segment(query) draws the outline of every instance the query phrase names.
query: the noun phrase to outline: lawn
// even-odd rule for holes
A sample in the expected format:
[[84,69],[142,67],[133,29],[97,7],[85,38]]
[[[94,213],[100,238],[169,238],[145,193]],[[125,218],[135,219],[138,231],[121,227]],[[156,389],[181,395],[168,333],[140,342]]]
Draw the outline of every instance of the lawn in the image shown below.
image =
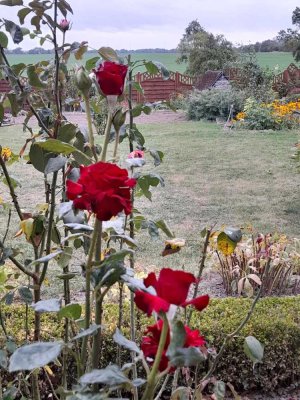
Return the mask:
[[[295,62],[291,53],[283,52],[271,52],[267,53],[257,53],[257,62],[263,67],[268,67],[271,69],[277,68],[276,70],[278,73],[284,70],[291,62]],[[176,60],[179,54],[175,53],[132,53],[132,60],[150,60],[162,62],[170,71],[177,71],[184,73],[186,68],[186,64],[178,64]],[[23,54],[25,55],[8,55],[8,59],[12,64],[23,63],[36,63],[41,60],[49,60],[52,56],[51,54],[39,55]],[[70,57],[69,66],[73,67],[77,64],[85,63],[87,59],[97,56],[97,53],[88,53],[90,54],[85,54],[83,60],[76,61],[74,57]],[[136,72],[140,71],[144,71],[144,67],[136,68]],[[124,57],[124,53],[120,56]]]
[[[291,158],[293,144],[297,141],[297,132],[293,131],[271,132],[223,131],[221,127],[213,123],[182,121],[184,122],[139,125],[139,129],[145,134],[147,145],[165,151],[164,163],[155,170],[165,178],[165,187],[153,189],[153,201],[138,199],[134,206],[146,216],[152,219],[165,219],[177,236],[187,239],[187,247],[179,254],[164,258],[160,256],[163,245],[161,240],[150,240],[148,234],[144,233],[137,238],[139,245],[136,258],[138,264],[149,269],[153,266],[177,266],[192,270],[196,270],[199,251],[199,233],[204,227],[215,223],[218,228],[223,224],[244,227],[251,225],[256,232],[282,232],[292,237],[299,235],[300,212],[299,207],[300,189],[300,175],[297,171],[295,163]],[[29,165],[22,162],[11,167],[11,173],[21,181],[22,188],[18,189],[19,199],[23,208],[30,212],[33,204],[43,202],[43,186],[37,178],[39,174]],[[16,153],[21,147],[25,138],[19,125],[0,129],[1,146],[11,146]],[[151,160],[147,155],[148,164],[144,167],[150,170]],[[8,198],[1,185],[1,196]],[[127,150],[123,144],[123,158]],[[14,239],[21,242],[25,239]],[[16,232],[10,231],[11,236]]]

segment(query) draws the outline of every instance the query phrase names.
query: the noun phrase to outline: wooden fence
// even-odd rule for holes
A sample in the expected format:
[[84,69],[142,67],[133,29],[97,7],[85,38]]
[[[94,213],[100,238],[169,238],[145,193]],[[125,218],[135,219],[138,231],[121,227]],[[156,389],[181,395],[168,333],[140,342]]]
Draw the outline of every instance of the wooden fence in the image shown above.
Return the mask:
[[143,90],[143,94],[136,90],[133,90],[133,100],[136,102],[153,102],[167,100],[176,95],[182,93],[192,90],[193,86],[195,82],[195,78],[187,75],[184,75],[178,72],[170,72],[170,76],[168,80],[164,80],[161,73],[154,74],[150,74],[147,72],[141,73],[139,72],[134,76],[135,82],[139,83]]

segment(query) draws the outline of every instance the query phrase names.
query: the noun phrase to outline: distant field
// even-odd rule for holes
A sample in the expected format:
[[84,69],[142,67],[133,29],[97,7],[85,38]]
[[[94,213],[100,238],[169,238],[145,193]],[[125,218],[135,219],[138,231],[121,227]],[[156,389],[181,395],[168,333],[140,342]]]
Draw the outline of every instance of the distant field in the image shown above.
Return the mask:
[[[277,68],[278,73],[285,69],[291,62],[294,62],[292,53],[280,52],[272,52],[268,53],[257,53],[257,59],[259,64],[263,67],[268,67],[271,69]],[[132,60],[149,60],[158,61],[164,64],[169,70],[184,73],[186,66],[185,64],[179,64],[175,62],[179,54],[173,53],[141,53],[137,54],[132,54]],[[52,54],[38,55],[30,55],[27,54],[23,55],[8,55],[9,60],[12,64],[23,63],[36,63],[41,60],[47,60],[51,58]],[[69,63],[70,67],[81,64],[85,64],[86,60],[97,56],[97,53],[91,53],[84,56],[83,60],[78,61],[73,57],[71,57]],[[143,67],[135,69],[137,71],[143,71]]]

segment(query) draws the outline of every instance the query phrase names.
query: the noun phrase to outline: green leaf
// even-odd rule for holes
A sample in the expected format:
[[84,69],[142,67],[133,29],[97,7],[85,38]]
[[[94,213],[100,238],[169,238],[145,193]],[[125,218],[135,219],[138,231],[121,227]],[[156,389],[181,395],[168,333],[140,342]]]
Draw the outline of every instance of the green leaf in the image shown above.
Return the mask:
[[0,31],[0,46],[4,48],[7,48],[8,44],[8,39],[7,35],[3,32]]
[[44,173],[45,169],[50,158],[54,155],[42,149],[38,144],[39,143],[33,143],[30,148],[29,154],[29,158],[34,168],[40,172]]
[[46,175],[54,172],[58,171],[64,167],[68,159],[66,157],[58,156],[56,157],[49,158],[49,159],[46,165],[44,172]]
[[186,339],[186,332],[184,326],[184,325],[181,321],[177,321],[172,325],[171,330],[171,341],[169,347],[168,346],[167,356],[172,356],[172,354],[176,351],[178,347],[183,347]]
[[188,367],[195,366],[202,362],[203,362],[207,359],[206,358],[199,348],[195,347],[190,347],[186,348],[179,348],[173,353],[171,359],[169,356],[169,359],[172,365],[176,367]]
[[66,155],[70,154],[74,151],[76,151],[76,148],[69,144],[61,141],[57,139],[49,139],[43,142],[38,142],[37,145],[43,149],[52,152],[60,154],[64,154]]
[[81,317],[82,309],[81,305],[76,303],[72,304],[69,304],[59,310],[58,317],[59,319],[66,318],[70,319],[75,320],[79,319]]
[[73,247],[69,246],[66,246],[64,249],[64,251],[58,255],[57,260],[58,265],[62,268],[64,268],[69,264],[72,257],[73,251]]
[[147,61],[149,62],[145,62],[144,65],[146,69],[149,74],[154,75],[158,73],[159,71],[158,67],[151,61]]
[[17,14],[19,18],[20,24],[23,25],[26,17],[32,10],[30,8],[26,7],[21,9],[20,9]]
[[175,238],[175,236],[173,232],[171,230],[167,224],[164,220],[157,220],[159,221],[155,221],[156,226],[164,232],[167,236],[167,237],[171,238]]
[[103,59],[106,60],[119,63],[119,58],[116,52],[110,47],[101,47],[98,51],[98,52]]
[[257,363],[262,363],[263,358],[264,354],[264,347],[256,338],[252,336],[249,336],[245,338],[244,345],[244,350],[245,354],[249,357],[252,362],[253,360],[254,365]]
[[26,68],[26,64],[22,63],[17,63],[19,64],[15,64],[11,66],[11,68],[15,75],[20,75],[21,72]]
[[46,87],[46,83],[42,82],[39,76],[36,72],[36,70],[35,66],[31,65],[27,67],[27,71],[28,83],[32,86],[36,88],[40,88],[43,89]]
[[33,296],[32,293],[28,287],[22,286],[18,288],[18,290],[19,294],[22,300],[23,301],[27,304],[31,304],[33,300]]
[[82,338],[86,336],[94,335],[98,332],[97,331],[103,326],[94,324],[89,327],[89,328],[82,331],[74,337],[73,338],[72,340],[77,340]]
[[6,95],[10,103],[10,106],[11,112],[13,116],[17,116],[20,110],[21,110],[21,106],[19,103],[18,99],[17,94],[13,93],[7,93]]
[[58,251],[51,253],[50,254],[33,261],[34,262],[31,262],[30,266],[32,266],[36,264],[44,263],[56,258],[56,257],[62,253],[62,250],[58,250]]
[[121,385],[126,383],[130,383],[129,379],[126,376],[120,369],[117,365],[110,365],[104,369],[95,369],[88,373],[87,373],[80,378],[79,382],[86,385],[99,383],[104,385],[111,386],[116,386]]
[[62,344],[58,342],[39,342],[20,347],[14,352],[10,359],[9,368],[9,372],[12,372],[26,370],[32,370],[46,365],[53,361],[58,357],[60,353],[62,348]]
[[132,341],[127,339],[121,332],[118,328],[117,328],[113,336],[113,340],[119,345],[129,350],[139,354],[140,353],[140,349],[138,347],[135,342]]
[[43,300],[39,301],[34,304],[32,304],[32,308],[36,311],[34,312],[41,312],[39,313],[46,312],[57,312],[60,310],[61,306],[61,300],[59,299],[50,299],[46,300]]
[[143,146],[145,144],[145,140],[144,137],[141,132],[137,129],[136,124],[133,124],[133,128],[129,129],[129,137],[131,141],[135,141],[139,146]]
[[161,151],[154,149],[150,149],[150,155],[152,156],[154,160],[154,164],[155,166],[159,166],[162,162],[163,161],[164,153]]
[[23,0],[1,0],[0,3],[0,5],[11,6],[22,6],[23,4]]
[[214,394],[216,398],[216,400],[223,400],[225,397],[226,390],[226,386],[224,382],[219,380],[215,382],[214,387]]
[[85,64],[85,68],[87,71],[91,71],[96,65],[100,58],[98,57],[94,57],[92,58],[87,60]]
[[63,142],[68,143],[75,138],[77,130],[78,129],[77,126],[71,123],[67,123],[65,124],[59,128],[57,138],[58,140]]

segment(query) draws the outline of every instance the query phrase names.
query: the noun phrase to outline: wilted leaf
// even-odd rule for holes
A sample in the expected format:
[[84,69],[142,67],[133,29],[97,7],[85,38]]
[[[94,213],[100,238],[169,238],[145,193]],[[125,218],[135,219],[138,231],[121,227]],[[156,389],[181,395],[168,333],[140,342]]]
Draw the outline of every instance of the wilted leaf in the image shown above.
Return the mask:
[[224,228],[224,232],[233,242],[238,243],[242,238],[242,233],[240,229],[236,228],[229,227],[225,229]]
[[236,247],[236,242],[232,241],[226,234],[225,232],[221,232],[218,236],[217,241],[218,250],[222,252],[225,256],[227,256],[233,253]]
[[173,391],[171,395],[170,400],[189,400],[190,398],[191,391],[190,388],[186,387],[179,387]]
[[165,248],[162,253],[161,255],[164,256],[176,253],[180,251],[182,247],[186,246],[185,245],[185,241],[184,239],[174,238],[175,239],[166,240],[165,243]]
[[10,359],[9,368],[9,372],[21,371],[24,370],[32,370],[37,368],[42,367],[53,361],[58,357],[60,353],[62,348],[62,344],[58,342],[39,342],[20,347],[14,352]]
[[119,62],[119,58],[116,52],[110,47],[101,47],[98,51],[98,52],[104,60],[106,60],[118,63]]

